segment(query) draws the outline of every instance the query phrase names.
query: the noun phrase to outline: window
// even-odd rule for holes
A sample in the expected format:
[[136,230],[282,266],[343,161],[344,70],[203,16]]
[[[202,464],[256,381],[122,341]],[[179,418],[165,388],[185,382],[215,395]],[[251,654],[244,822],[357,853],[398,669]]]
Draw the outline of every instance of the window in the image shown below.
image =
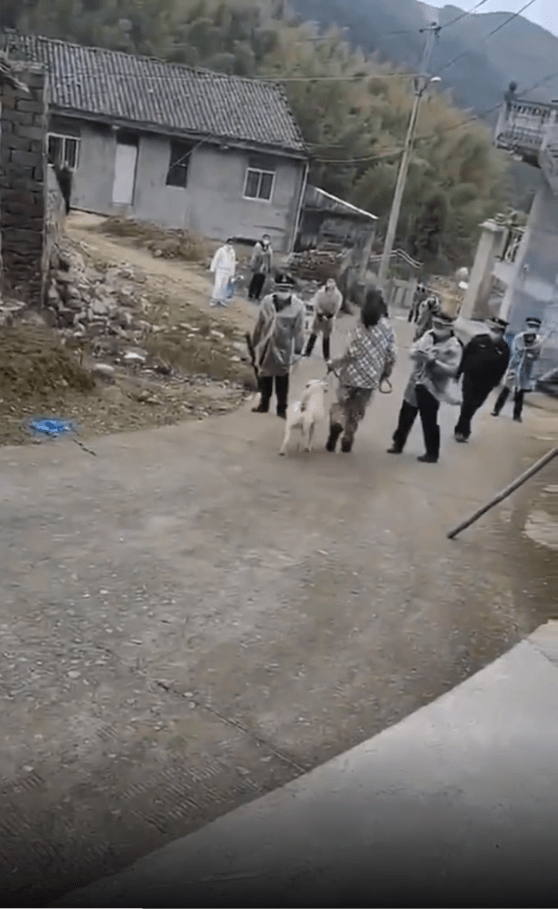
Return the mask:
[[190,156],[193,149],[192,145],[176,142],[171,142],[170,161],[166,181],[166,186],[173,186],[183,188],[187,186],[188,173]]
[[250,199],[270,201],[272,196],[275,176],[275,172],[271,170],[263,170],[253,167],[247,167],[244,191],[244,197]]
[[50,164],[61,167],[66,165],[70,170],[75,170],[78,164],[79,154],[79,138],[52,133],[48,134],[48,160]]

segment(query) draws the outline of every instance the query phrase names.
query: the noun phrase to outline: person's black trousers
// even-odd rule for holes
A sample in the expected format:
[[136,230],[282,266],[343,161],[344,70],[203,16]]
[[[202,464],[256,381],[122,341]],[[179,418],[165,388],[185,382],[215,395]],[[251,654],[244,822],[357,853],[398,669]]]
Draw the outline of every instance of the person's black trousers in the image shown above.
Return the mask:
[[[322,336],[322,350],[323,356],[326,361],[330,359],[330,338],[328,337]],[[308,339],[307,345],[305,351],[305,356],[310,357],[314,348],[317,338],[317,334],[311,334]]]
[[261,296],[262,290],[265,282],[266,274],[257,273],[252,276],[248,291],[248,295],[249,299],[254,299],[259,300]]
[[413,406],[404,400],[399,415],[398,425],[393,436],[394,449],[402,452],[417,415],[420,415],[427,458],[433,461],[438,461],[440,446],[440,431],[437,420],[439,408],[439,402],[424,386],[418,385],[415,389],[417,407]]
[[454,430],[456,435],[460,435],[467,439],[471,436],[471,422],[477,410],[483,405],[491,391],[491,387],[481,386],[471,381],[470,377],[464,374],[462,386],[462,392],[463,398],[459,418]]
[[272,377],[270,376],[260,377],[259,381],[259,385],[261,400],[257,411],[268,413],[269,409],[270,403],[275,384],[275,392],[277,400],[277,412],[278,416],[285,417],[288,403],[289,381],[289,374],[285,375]]
[[[514,395],[514,405],[513,416],[515,420],[520,420],[524,402],[525,391],[517,390]],[[511,392],[508,387],[504,386],[499,395],[494,406],[493,414],[499,415]]]

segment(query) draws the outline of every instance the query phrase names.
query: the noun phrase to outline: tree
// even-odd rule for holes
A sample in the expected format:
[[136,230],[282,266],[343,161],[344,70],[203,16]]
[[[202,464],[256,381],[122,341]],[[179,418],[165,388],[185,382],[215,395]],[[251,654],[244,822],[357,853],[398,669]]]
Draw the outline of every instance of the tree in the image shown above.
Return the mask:
[[424,262],[430,262],[439,258],[448,224],[449,207],[447,197],[439,190],[431,195],[424,203],[415,219],[413,231],[410,238],[411,255]]
[[[293,18],[284,0],[88,0],[26,0],[19,14],[14,0],[3,0],[0,23],[16,19],[19,30],[135,53],[251,77],[282,81],[311,157],[310,182],[379,216],[379,233],[387,224],[413,99],[411,78],[407,73],[364,53],[353,51],[337,28],[318,34],[316,26]],[[503,153],[494,150],[487,130],[452,105],[449,95],[432,94],[423,102],[403,200],[396,242],[418,258],[447,260],[462,263],[473,256],[481,222],[504,208],[507,166]],[[358,35],[358,15],[352,23]],[[319,0],[324,9],[330,0]]]

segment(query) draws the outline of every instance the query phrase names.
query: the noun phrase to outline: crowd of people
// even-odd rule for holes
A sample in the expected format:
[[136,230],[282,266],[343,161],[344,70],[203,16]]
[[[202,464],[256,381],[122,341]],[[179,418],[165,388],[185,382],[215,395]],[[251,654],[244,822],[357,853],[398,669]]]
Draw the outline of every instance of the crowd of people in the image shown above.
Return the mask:
[[[273,261],[270,239],[266,234],[253,250],[248,298],[259,302],[258,318],[250,341],[258,379],[260,402],[253,412],[268,413],[275,392],[277,416],[286,419],[292,366],[301,356],[310,357],[320,335],[324,362],[337,379],[336,395],[330,409],[327,451],[334,452],[341,438],[341,452],[351,452],[357,430],[375,393],[390,376],[397,357],[396,340],[382,293],[369,287],[362,302],[359,319],[349,334],[343,355],[332,361],[329,342],[344,299],[333,278],[316,292],[312,302],[313,318],[309,336],[305,343],[305,305],[295,292],[295,282],[287,273],[277,273],[271,292],[262,297],[264,286],[271,277]],[[409,321],[417,324],[409,354],[411,369],[388,452],[395,455],[402,453],[417,416],[420,420],[425,449],[418,461],[436,464],[440,455],[439,407],[446,402],[459,410],[453,436],[457,442],[467,443],[471,435],[473,418],[492,392],[501,386],[491,414],[498,417],[511,394],[513,401],[513,419],[520,423],[525,394],[534,389],[534,366],[540,357],[543,341],[540,318],[527,318],[524,330],[510,340],[508,323],[500,318],[487,319],[485,329],[464,346],[455,333],[455,318],[444,311],[440,299],[422,290],[409,314]],[[212,305],[226,304],[236,265],[233,246],[230,240],[215,255],[211,267],[215,274]]]

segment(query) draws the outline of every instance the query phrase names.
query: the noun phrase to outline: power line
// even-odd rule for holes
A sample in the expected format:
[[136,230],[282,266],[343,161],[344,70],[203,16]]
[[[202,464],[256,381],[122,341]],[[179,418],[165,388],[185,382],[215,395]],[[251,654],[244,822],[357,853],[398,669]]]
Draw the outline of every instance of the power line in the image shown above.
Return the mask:
[[266,76],[262,77],[258,77],[257,81],[266,81],[282,83],[301,82],[338,81],[363,81],[369,79],[380,79],[385,77],[392,78],[408,78],[420,75],[417,73],[395,72],[389,73],[377,73],[356,74],[349,76],[317,76],[295,77],[277,77],[271,78]]
[[480,0],[471,10],[465,11],[459,15],[449,22],[444,24],[441,28],[446,29],[452,26],[461,21],[469,16],[474,14],[477,10],[488,2],[488,0]]
[[536,1],[534,0],[529,0],[523,7],[494,29],[487,37],[489,37],[495,34],[504,27],[517,17],[528,8]]
[[314,162],[326,164],[351,165],[396,157],[402,154],[403,150],[404,149],[400,148],[374,155],[344,159],[338,159],[332,158],[330,159],[311,156]]
[[[415,141],[415,144],[428,142],[448,133],[465,128],[474,123],[481,121],[483,117],[488,116],[498,110],[503,102],[499,102],[490,108],[484,110],[462,122],[452,126],[444,127],[436,131],[424,136],[418,136]],[[342,159],[316,159],[323,163],[340,164],[363,163],[369,160],[372,161],[395,156],[402,153],[402,149],[396,149],[374,156],[341,160]],[[555,78],[558,78],[558,70],[546,76],[542,79],[523,90],[526,93],[530,92]],[[332,148],[336,146],[329,146]]]
[[[516,18],[523,12],[531,6],[532,6],[535,0],[529,0],[521,9],[514,13],[501,23],[494,29],[486,35],[486,41]],[[455,64],[457,62],[464,57],[469,55],[472,51],[468,50],[459,54],[439,69],[434,75],[438,75]]]
[[[432,133],[426,136],[417,137],[416,142],[424,142],[436,138],[440,135],[460,129],[480,120],[484,117],[488,116],[498,110],[501,106],[503,102],[499,102],[490,108],[482,111],[463,122],[450,127],[446,127],[436,133]],[[558,77],[558,71],[548,75],[538,82],[524,89],[524,93],[528,93],[540,87],[550,80]]]

